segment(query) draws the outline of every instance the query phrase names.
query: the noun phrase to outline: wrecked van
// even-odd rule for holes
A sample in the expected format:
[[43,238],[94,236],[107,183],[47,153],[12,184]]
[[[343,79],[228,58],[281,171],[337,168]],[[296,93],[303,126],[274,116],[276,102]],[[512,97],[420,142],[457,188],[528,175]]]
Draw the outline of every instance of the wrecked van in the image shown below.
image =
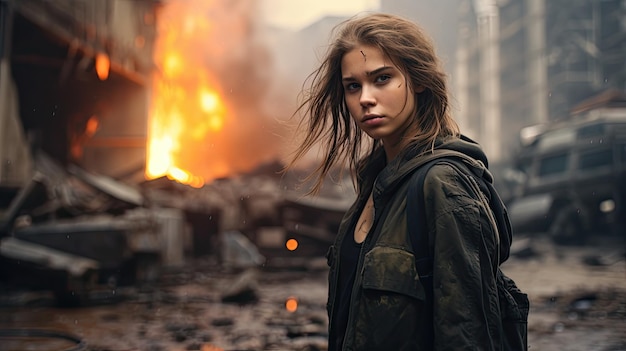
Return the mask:
[[509,212],[514,230],[519,233],[545,233],[557,242],[564,243],[584,243],[598,235],[623,236],[626,224],[626,108],[603,110],[589,117],[557,124],[537,134],[533,141],[524,148],[517,158],[517,166],[525,175],[525,180],[520,189],[519,195],[509,204]]

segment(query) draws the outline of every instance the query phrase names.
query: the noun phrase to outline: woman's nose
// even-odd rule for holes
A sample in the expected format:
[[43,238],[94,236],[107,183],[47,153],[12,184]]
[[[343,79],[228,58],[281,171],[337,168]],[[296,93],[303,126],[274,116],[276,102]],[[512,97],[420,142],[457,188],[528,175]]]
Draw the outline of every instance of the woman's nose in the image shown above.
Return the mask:
[[361,105],[365,107],[372,106],[376,104],[376,101],[373,93],[373,89],[371,87],[363,86],[361,90],[360,101]]

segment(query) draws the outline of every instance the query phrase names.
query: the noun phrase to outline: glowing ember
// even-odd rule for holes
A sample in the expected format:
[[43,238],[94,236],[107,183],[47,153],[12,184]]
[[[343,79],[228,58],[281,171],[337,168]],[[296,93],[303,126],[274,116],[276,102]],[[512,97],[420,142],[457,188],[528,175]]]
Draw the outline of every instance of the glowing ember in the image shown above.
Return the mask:
[[224,351],[224,349],[210,344],[205,344],[201,346],[201,351]]
[[292,238],[292,239],[287,240],[286,245],[287,249],[290,251],[294,251],[296,250],[298,246],[298,242],[297,240]]
[[285,306],[288,312],[292,312],[292,313],[296,311],[298,307],[298,302],[296,298],[295,297],[291,297],[286,300]]
[[98,78],[103,81],[107,79],[109,75],[110,67],[110,61],[109,57],[105,54],[101,53],[97,53],[95,60],[95,67]]
[[97,116],[93,115],[88,119],[88,120],[86,124],[85,133],[86,136],[91,137],[95,134],[98,129],[99,125],[99,121]]

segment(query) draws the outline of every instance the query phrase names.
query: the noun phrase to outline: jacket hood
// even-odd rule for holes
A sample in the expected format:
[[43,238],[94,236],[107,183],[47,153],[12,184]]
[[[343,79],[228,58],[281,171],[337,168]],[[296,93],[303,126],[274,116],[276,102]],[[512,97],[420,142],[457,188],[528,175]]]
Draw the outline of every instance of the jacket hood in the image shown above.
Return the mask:
[[493,185],[493,177],[488,170],[488,160],[486,155],[479,144],[471,139],[462,135],[461,137],[436,140],[433,151],[421,149],[416,147],[410,147],[404,152],[389,163],[380,173],[377,180],[383,185],[390,186],[393,188],[393,184],[401,181],[423,163],[426,158],[434,154],[448,150],[463,154],[476,162],[466,163],[468,167],[471,167],[473,172],[489,183]]
[[435,146],[436,149],[447,149],[457,151],[462,153],[474,159],[483,163],[486,169],[488,166],[488,160],[480,145],[471,139],[465,136],[461,135],[461,137],[442,142]]
[[446,154],[446,150],[462,154],[468,157],[463,157],[464,163],[475,176],[483,180],[484,186],[481,187],[488,199],[496,221],[500,238],[500,261],[504,262],[509,257],[512,234],[511,226],[506,209],[493,185],[493,177],[488,168],[488,159],[479,144],[464,135],[460,137],[439,140],[435,143],[434,152],[416,148],[408,148],[405,152],[394,159],[388,165],[384,166],[384,151],[380,150],[373,158],[372,167],[376,168],[383,166],[379,173],[374,185],[374,194],[383,197],[391,193],[411,175],[415,169],[419,168],[428,159],[437,158],[436,154]]

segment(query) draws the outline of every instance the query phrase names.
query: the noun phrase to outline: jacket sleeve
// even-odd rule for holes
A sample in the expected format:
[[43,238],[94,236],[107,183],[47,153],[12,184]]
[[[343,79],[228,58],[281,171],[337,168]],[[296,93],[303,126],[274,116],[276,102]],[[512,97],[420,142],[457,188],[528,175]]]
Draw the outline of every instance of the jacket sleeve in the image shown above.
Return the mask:
[[485,207],[465,176],[449,165],[436,165],[429,172],[424,182],[425,205],[429,231],[429,241],[433,253],[433,286],[434,350],[500,350],[498,329],[500,322],[495,276],[497,265],[496,245],[497,241]]

